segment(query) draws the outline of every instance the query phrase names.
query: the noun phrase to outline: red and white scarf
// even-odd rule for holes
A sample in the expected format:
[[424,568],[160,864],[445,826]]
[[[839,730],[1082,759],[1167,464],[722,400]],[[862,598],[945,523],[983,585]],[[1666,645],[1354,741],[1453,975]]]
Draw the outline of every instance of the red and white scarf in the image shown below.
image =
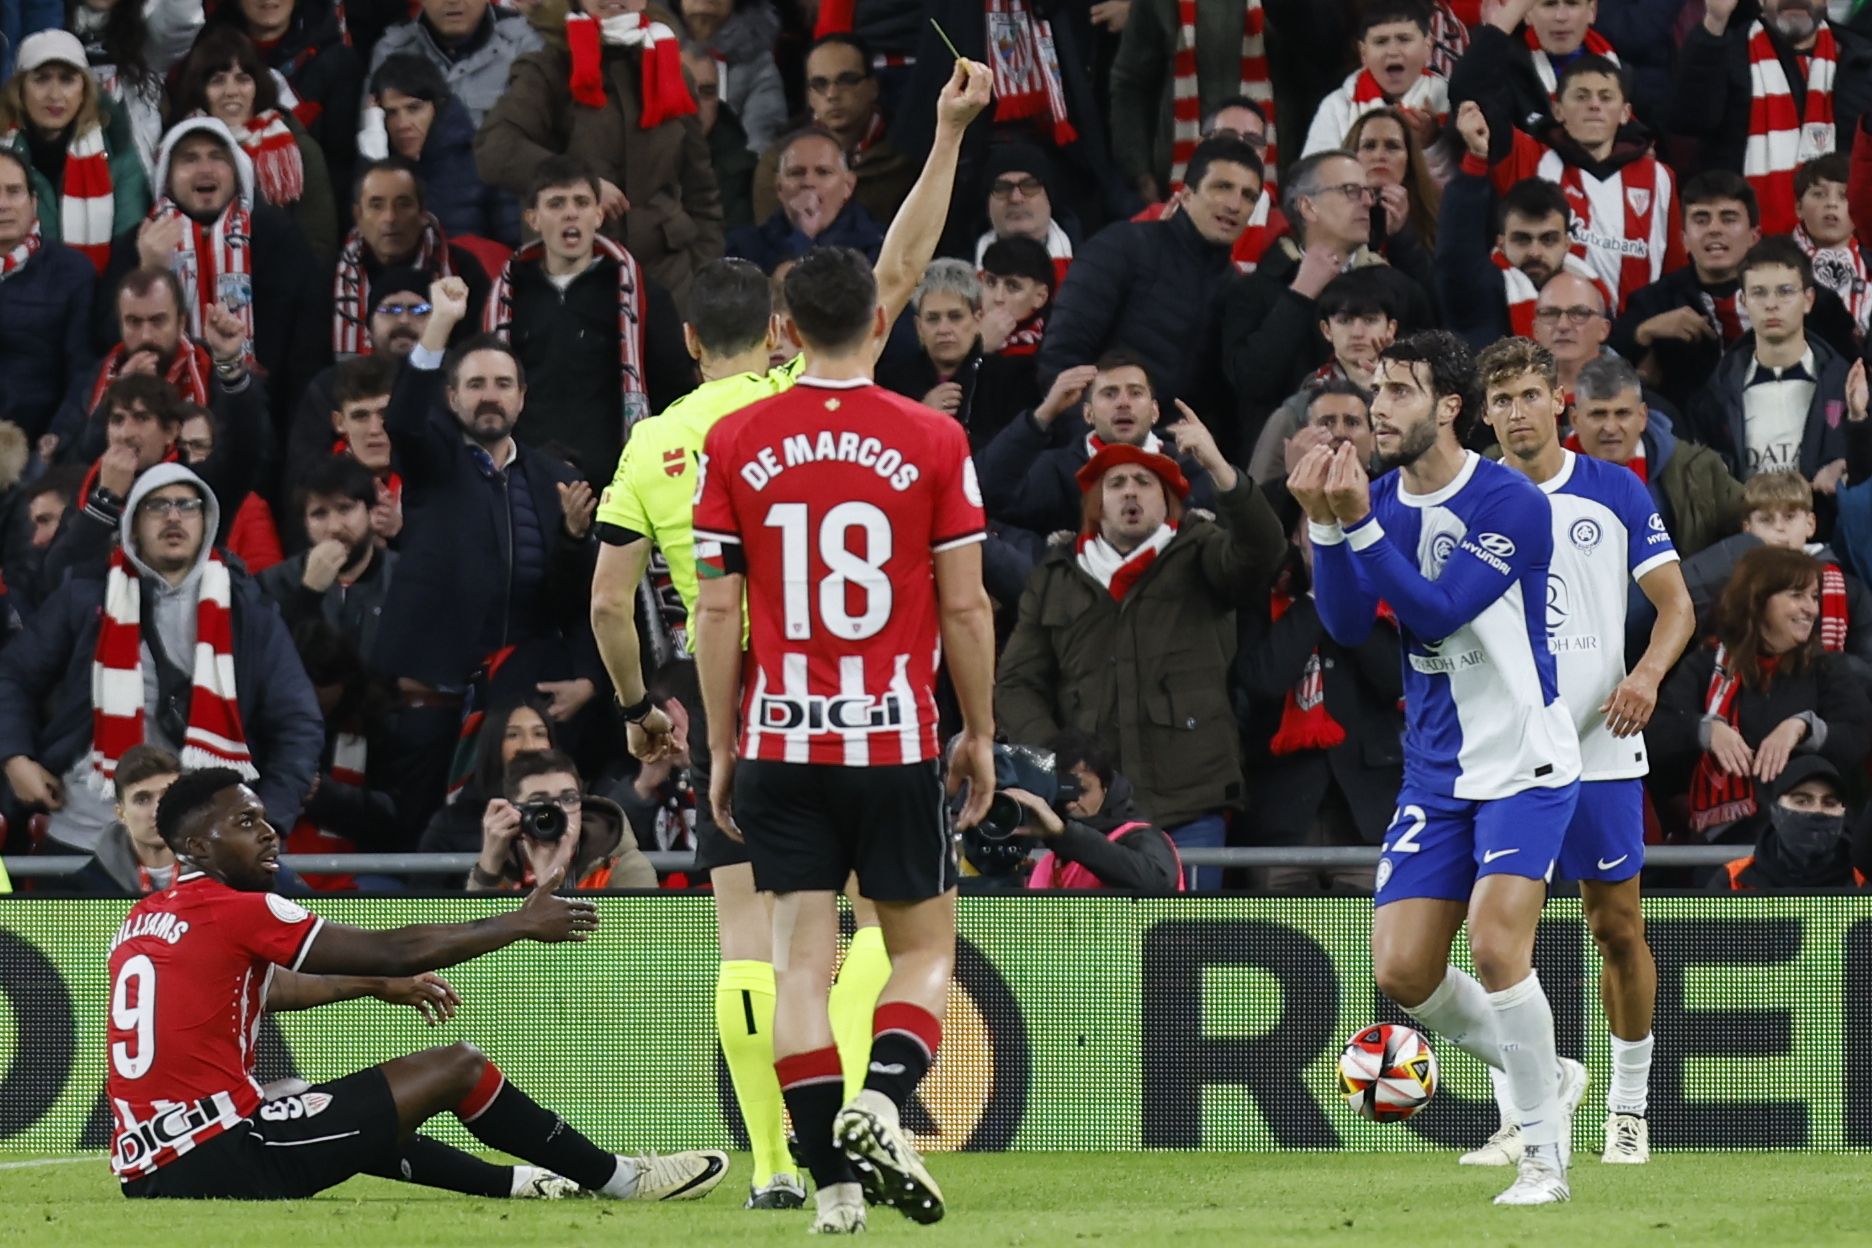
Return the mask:
[[1033,12],[1033,0],[985,0],[986,46],[992,72],[996,109],[993,120],[998,124],[1043,116],[1049,118],[1053,146],[1064,147],[1079,138],[1069,118],[1058,57],[1050,22]]
[[[373,354],[369,328],[368,305],[369,293],[364,261],[364,245],[359,231],[354,228],[346,238],[337,263],[332,294],[333,315],[332,350],[337,356]],[[441,278],[455,275],[449,242],[441,224],[433,213],[425,213],[423,229],[416,254],[406,262],[408,266]]]
[[239,127],[230,127],[237,141],[252,161],[258,186],[267,203],[283,207],[297,203],[305,193],[304,165],[297,141],[280,110],[265,110]]
[[[614,261],[617,269],[620,366],[624,434],[650,412],[644,378],[644,345],[645,299],[643,278],[637,261],[624,246],[600,234],[594,241],[595,252]],[[534,264],[544,267],[544,243],[535,240],[515,252],[503,267],[489,295],[484,313],[484,330],[509,340],[514,319],[513,286],[516,266]]]
[[[139,573],[120,546],[111,556],[91,681],[93,718],[92,783],[99,792],[108,793],[119,761],[126,750],[145,741],[145,687],[142,669],[141,599]],[[231,614],[231,584],[228,568],[212,550],[201,568],[197,591],[195,652],[192,657],[193,684],[181,759],[184,768],[231,767],[250,781],[258,776],[245,740],[235,688]]]
[[1872,327],[1872,286],[1869,282],[1867,260],[1857,241],[1849,237],[1840,247],[1822,248],[1798,225],[1791,236],[1810,259],[1815,283],[1832,290],[1846,307],[1861,337]]
[[[1532,27],[1527,27],[1524,32],[1525,41],[1530,53],[1530,59],[1550,98],[1556,97],[1558,75],[1551,58],[1541,46],[1538,37]],[[1610,43],[1595,30],[1588,28],[1582,46],[1583,53],[1605,58],[1615,64],[1620,64],[1619,58]]]
[[1046,319],[1044,308],[1017,324],[996,354],[1009,357],[1030,357],[1036,355],[1044,335]]
[[1717,332],[1724,347],[1733,346],[1750,328],[1748,313],[1739,301],[1739,283],[1725,295],[1718,296],[1705,289],[1699,289],[1699,300],[1706,320]]
[[[205,348],[185,338],[179,345],[175,358],[163,373],[163,378],[172,385],[183,400],[205,407],[210,405],[213,362]],[[120,341],[107,354],[101,366],[86,408],[87,413],[95,412],[109,387],[121,378],[128,357]]]
[[170,263],[183,290],[186,335],[194,340],[205,337],[206,310],[212,305],[221,302],[243,321],[247,366],[253,370],[252,246],[250,205],[239,194],[212,224],[204,226],[184,214],[166,194],[152,208],[147,218],[153,221],[179,215],[185,224]]
[[698,112],[684,79],[678,38],[669,26],[652,20],[642,11],[598,19],[583,13],[568,14],[565,31],[571,62],[569,89],[576,104],[599,109],[606,105],[602,59],[602,45],[637,47],[642,50],[639,68],[641,99],[640,129],[649,130],[667,121]]
[[[1622,189],[1623,220],[1616,226],[1597,220],[1592,199],[1585,188],[1585,175],[1577,165],[1563,161],[1559,183],[1568,200],[1575,224],[1584,226],[1589,233],[1604,235],[1617,228],[1617,238],[1628,244],[1643,243],[1642,248],[1627,246],[1619,256],[1617,297],[1608,305],[1608,315],[1617,315],[1630,295],[1654,281],[1653,269],[1663,265],[1663,256],[1654,256],[1653,235],[1654,218],[1659,204],[1659,163],[1655,155],[1646,155],[1623,166],[1617,173]],[[1570,252],[1583,260],[1587,257],[1588,245],[1576,236]]]
[[[1285,693],[1278,727],[1269,745],[1270,753],[1279,756],[1309,750],[1331,749],[1345,742],[1345,729],[1332,716],[1324,704],[1324,668],[1317,646],[1309,655],[1300,677]],[[1270,619],[1279,621],[1293,605],[1295,598],[1282,587],[1271,592]]]
[[42,237],[39,224],[36,217],[27,235],[17,244],[0,257],[0,282],[4,282],[25,266],[42,246]]
[[[368,745],[366,736],[353,731],[339,730],[331,737],[331,761],[326,773],[330,780],[360,789],[367,784]],[[285,852],[295,854],[345,854],[358,852],[358,842],[343,830],[321,826],[302,815],[286,836]],[[308,874],[302,877],[310,888],[322,891],[345,891],[355,888],[355,877],[348,874]]]
[[[1231,248],[1231,259],[1239,273],[1248,274],[1255,272],[1264,254],[1290,231],[1289,223],[1274,205],[1274,195],[1265,186],[1254,207],[1247,224]],[[1149,205],[1132,217],[1133,221],[1168,220],[1180,211],[1181,199],[1174,196],[1160,204]]]
[[[1064,281],[1073,257],[1073,246],[1070,238],[1056,220],[1050,220],[1044,244],[1053,263],[1056,291]],[[992,229],[982,233],[978,238],[975,254],[976,269],[981,270],[986,251],[998,238]],[[1144,213],[1140,213],[1134,220],[1155,219],[1144,215],[1151,210],[1147,208]]]
[[[1634,449],[1632,456],[1625,464],[1640,480],[1648,485],[1648,460],[1641,439]],[[1570,432],[1562,442],[1563,448],[1581,455],[1589,455],[1576,432]]]
[[[1346,122],[1347,134],[1361,117],[1376,110],[1393,106],[1369,70],[1361,69],[1349,78],[1343,89],[1348,91],[1351,107]],[[1426,66],[1419,80],[1410,87],[1396,104],[1404,107],[1434,110],[1440,122],[1447,119],[1447,91],[1445,81]]]
[[1800,164],[1834,151],[1836,140],[1832,94],[1837,61],[1836,43],[1830,25],[1821,22],[1812,50],[1806,58],[1807,72],[1804,106],[1797,110],[1788,76],[1765,26],[1758,20],[1747,31],[1752,99],[1743,173],[1757,194],[1763,236],[1789,232],[1797,222],[1794,176]]
[[[1754,814],[1758,808],[1752,776],[1728,774],[1707,749],[1700,756],[1693,771],[1690,788],[1690,827],[1706,839],[1721,828]],[[1740,687],[1739,679],[1729,668],[1726,648],[1718,644],[1713,669],[1705,700],[1705,716],[1734,728],[1738,727],[1737,697]],[[1770,680],[1777,660],[1771,656],[1763,656],[1759,661],[1765,677]]]
[[1466,52],[1470,42],[1469,29],[1461,14],[1454,9],[1448,0],[1435,0],[1431,12],[1431,49],[1430,69],[1447,79]]
[[[108,265],[115,220],[114,188],[102,125],[98,125],[72,138],[68,143],[60,190],[60,242],[83,253],[101,275]],[[0,137],[0,145],[24,153],[27,144],[17,128]]]
[[1844,653],[1850,628],[1850,605],[1844,575],[1838,563],[1829,563],[1822,566],[1819,597],[1820,614],[1819,625],[1823,651],[1833,653]]
[[[1189,160],[1200,140],[1201,113],[1195,31],[1197,0],[1177,0],[1179,25],[1173,59],[1173,138],[1171,180],[1173,189],[1181,188]],[[1244,11],[1238,90],[1231,92],[1254,100],[1265,112],[1268,122],[1263,160],[1269,181],[1278,161],[1275,109],[1265,48],[1265,16],[1261,0],[1242,0]]]
[[[1512,264],[1499,246],[1491,253],[1491,261],[1502,272],[1512,335],[1532,339],[1537,307],[1538,290],[1529,276],[1524,271]],[[1614,306],[1613,295],[1588,264],[1570,251],[1563,259],[1563,269],[1594,284],[1605,298],[1608,309]]]
[[1076,561],[1081,570],[1104,586],[1115,601],[1122,602],[1136,581],[1175,537],[1177,529],[1173,523],[1165,522],[1128,555],[1121,553],[1100,535],[1079,536],[1076,543]]

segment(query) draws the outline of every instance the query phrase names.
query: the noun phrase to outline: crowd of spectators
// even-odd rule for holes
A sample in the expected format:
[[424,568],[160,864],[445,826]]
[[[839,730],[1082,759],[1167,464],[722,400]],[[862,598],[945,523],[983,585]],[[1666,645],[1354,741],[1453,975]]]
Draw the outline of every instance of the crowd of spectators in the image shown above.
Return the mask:
[[[875,261],[931,150],[952,48],[991,65],[995,99],[967,129],[941,239],[879,361],[878,382],[964,425],[993,531],[986,560],[1003,642],[996,717],[1008,740],[1066,750],[1098,795],[1039,825],[1059,860],[1042,878],[1082,882],[1134,852],[1113,880],[1222,885],[1220,870],[1179,868],[1178,851],[1219,845],[1371,845],[1387,827],[1402,763],[1396,630],[1344,648],[1324,633],[1308,593],[1309,545],[1283,478],[1312,446],[1350,442],[1369,460],[1376,356],[1397,336],[1440,326],[1480,347],[1514,334],[1538,341],[1559,366],[1566,447],[1637,473],[1685,557],[1701,633],[1663,688],[1651,736],[1651,838],[1755,847],[1720,887],[1853,884],[1852,836],[1872,746],[1872,435],[1866,380],[1872,300],[1872,4],[1817,0],[70,0],[6,5],[0,35],[0,727],[6,850],[90,854],[85,888],[158,888],[174,870],[145,809],[178,770],[213,763],[246,768],[292,850],[476,852],[468,889],[514,888],[563,864],[592,887],[651,884],[641,851],[689,848],[695,800],[678,754],[642,769],[630,759],[591,621],[594,509],[633,427],[696,388],[696,274],[726,256],[752,262],[774,283],[812,246],[851,246]],[[687,635],[659,560],[640,589],[647,686],[684,715],[665,671]],[[1227,881],[1279,891],[1368,888],[1369,873],[1275,870]],[[399,888],[389,872],[306,878],[305,888]],[[1637,595],[1627,641],[1642,650],[1647,606]]]

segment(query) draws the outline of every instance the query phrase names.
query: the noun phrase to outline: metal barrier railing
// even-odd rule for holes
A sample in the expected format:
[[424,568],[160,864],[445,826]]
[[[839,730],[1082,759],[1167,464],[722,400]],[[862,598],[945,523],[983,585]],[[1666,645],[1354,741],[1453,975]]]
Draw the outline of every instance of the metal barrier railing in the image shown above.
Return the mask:
[[[1337,868],[1375,864],[1379,855],[1377,846],[1358,847],[1274,847],[1190,849],[1179,852],[1184,865],[1191,866]],[[298,872],[430,876],[465,875],[478,859],[476,854],[286,854],[281,861]],[[1646,848],[1646,867],[1714,867],[1748,854],[1747,846],[1655,846]],[[7,873],[16,878],[54,878],[72,875],[92,860],[78,855],[10,856],[2,860]],[[694,868],[692,853],[652,851],[645,855],[657,871],[684,871]]]

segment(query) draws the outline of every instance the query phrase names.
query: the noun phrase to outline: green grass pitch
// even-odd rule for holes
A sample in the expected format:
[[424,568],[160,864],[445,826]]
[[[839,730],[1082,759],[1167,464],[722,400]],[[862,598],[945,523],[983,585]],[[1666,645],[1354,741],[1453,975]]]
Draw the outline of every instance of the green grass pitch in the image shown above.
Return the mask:
[[[1512,1179],[1510,1170],[1458,1167],[1454,1154],[977,1154],[937,1156],[931,1164],[948,1197],[948,1217],[936,1227],[918,1228],[891,1210],[871,1210],[870,1236],[916,1245],[1316,1245],[1395,1244],[1405,1248],[1466,1248],[1470,1245],[1615,1248],[1658,1245],[1864,1245],[1872,1219],[1872,1158],[1847,1154],[1662,1154],[1647,1167],[1607,1167],[1582,1152],[1573,1169],[1573,1203],[1538,1209],[1495,1209],[1489,1200]],[[259,1205],[126,1202],[100,1158],[49,1165],[20,1165],[16,1157],[0,1157],[0,1243],[58,1247],[273,1245],[405,1248],[604,1244],[631,1246],[800,1244],[809,1214],[741,1211],[748,1171],[743,1155],[722,1187],[701,1203],[648,1206],[596,1201],[508,1202],[456,1197],[371,1179],[357,1179],[312,1201]]]

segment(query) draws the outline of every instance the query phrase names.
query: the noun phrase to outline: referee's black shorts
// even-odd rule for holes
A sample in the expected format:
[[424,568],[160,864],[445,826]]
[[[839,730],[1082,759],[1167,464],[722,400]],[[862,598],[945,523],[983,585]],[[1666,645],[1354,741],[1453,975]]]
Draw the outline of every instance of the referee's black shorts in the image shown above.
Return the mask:
[[939,763],[935,760],[905,765],[853,767],[743,759],[735,768],[734,819],[745,837],[758,889],[771,892],[838,891],[855,870],[863,897],[882,902],[912,902],[937,897],[956,885],[959,873],[954,840],[949,830]]
[[713,817],[710,795],[711,766],[708,739],[708,725],[700,691],[697,664],[687,657],[668,660],[656,673],[655,682],[684,705],[689,717],[688,743],[690,758],[690,778],[696,794],[695,816],[696,872],[705,873],[716,868],[743,864],[750,861],[746,846],[726,836]]

